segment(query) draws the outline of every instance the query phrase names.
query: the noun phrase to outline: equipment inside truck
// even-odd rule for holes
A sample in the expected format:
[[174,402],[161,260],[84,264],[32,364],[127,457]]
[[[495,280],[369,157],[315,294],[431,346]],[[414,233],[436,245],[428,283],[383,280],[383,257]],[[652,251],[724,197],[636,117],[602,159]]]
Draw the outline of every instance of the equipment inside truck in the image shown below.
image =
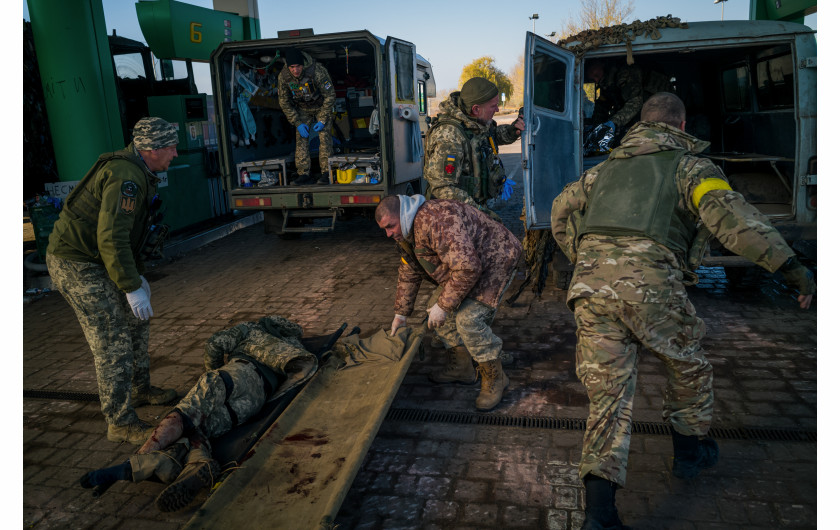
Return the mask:
[[[223,67],[220,77],[226,81],[224,100],[230,104],[222,113],[232,135],[220,141],[230,141],[239,187],[288,186],[294,174],[295,128],[286,118],[278,103],[278,75],[284,66],[285,47],[273,44],[233,50],[223,54],[219,62]],[[380,147],[376,126],[376,80],[377,64],[374,47],[364,39],[338,42],[321,42],[295,46],[326,67],[336,92],[332,133],[336,163],[331,168],[331,183],[362,183],[367,176],[367,183],[376,184],[378,179],[369,175],[376,167],[362,175],[348,175],[353,159],[376,160]],[[310,152],[313,167],[318,168],[318,134],[310,135]]]
[[[666,78],[670,90],[676,93],[686,105],[686,131],[699,139],[711,141],[711,145],[704,153],[723,169],[733,189],[740,192],[765,215],[783,217],[793,215],[794,162],[797,144],[797,124],[794,101],[794,64],[790,44],[779,44],[701,49],[686,48],[668,53],[645,54],[634,53],[635,67],[643,71],[644,99],[651,95],[647,89],[651,78],[657,76]],[[613,68],[626,64],[626,54],[598,58]],[[606,159],[607,154],[584,156],[584,170]],[[584,101],[585,118],[592,116],[592,103]],[[594,93],[594,84],[584,84],[584,93]]]

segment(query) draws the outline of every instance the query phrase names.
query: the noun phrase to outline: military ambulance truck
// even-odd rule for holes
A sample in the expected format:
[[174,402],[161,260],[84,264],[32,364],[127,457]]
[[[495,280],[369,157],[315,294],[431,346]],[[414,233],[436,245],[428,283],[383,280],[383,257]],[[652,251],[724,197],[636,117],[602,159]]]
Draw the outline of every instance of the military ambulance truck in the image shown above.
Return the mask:
[[[417,53],[412,43],[390,37],[382,39],[366,31],[314,35],[311,30],[278,32],[278,38],[222,43],[211,56],[211,72],[219,138],[220,165],[232,209],[242,211],[263,211],[266,231],[290,237],[309,231],[330,231],[340,216],[371,212],[382,197],[393,193],[412,194],[421,192],[423,159],[422,135],[426,130],[427,99],[436,95],[432,66]],[[328,69],[336,94],[333,128],[333,155],[330,159],[330,184],[294,185],[296,128],[285,118],[278,101],[278,75],[284,65],[284,52],[293,47],[308,54]],[[311,174],[319,174],[318,134],[310,134]]]
[[[685,103],[687,111],[687,132],[712,144],[703,154],[721,166],[731,185],[772,221],[790,244],[797,248],[816,241],[816,148],[817,120],[815,31],[801,24],[773,21],[688,22],[687,28],[671,27],[658,28],[661,38],[639,35],[628,43],[588,46],[585,52],[573,53],[575,42],[562,47],[529,32],[526,38],[525,95],[524,110],[527,126],[522,138],[526,223],[529,229],[549,229],[552,202],[566,184],[579,178],[583,171],[605,160],[609,153],[585,150],[584,141],[592,111],[592,86],[585,83],[583,72],[588,61],[601,60],[610,68],[628,64],[628,56],[643,73],[643,83],[666,80],[666,89],[676,93]],[[713,246],[702,263],[730,267],[744,266],[749,262]],[[561,253],[565,270],[572,269]]]

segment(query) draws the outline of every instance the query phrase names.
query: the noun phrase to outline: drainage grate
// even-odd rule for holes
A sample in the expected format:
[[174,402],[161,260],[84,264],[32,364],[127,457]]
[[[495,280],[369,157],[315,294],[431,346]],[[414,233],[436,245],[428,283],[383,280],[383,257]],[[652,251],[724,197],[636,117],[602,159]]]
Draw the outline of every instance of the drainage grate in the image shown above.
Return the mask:
[[96,402],[100,401],[98,393],[68,392],[37,390],[23,390],[23,398],[47,399],[54,400],[73,401]]
[[[513,416],[464,412],[452,412],[418,409],[407,409],[391,408],[385,420],[400,422],[429,422],[526,428],[549,429],[584,431],[586,427],[586,420],[577,418],[560,418]],[[712,427],[709,434],[715,439],[757,441],[780,441],[817,443],[817,431],[790,429],[748,428],[742,427],[729,428]],[[638,434],[663,435],[671,436],[670,424],[650,422],[632,422],[632,432]]]

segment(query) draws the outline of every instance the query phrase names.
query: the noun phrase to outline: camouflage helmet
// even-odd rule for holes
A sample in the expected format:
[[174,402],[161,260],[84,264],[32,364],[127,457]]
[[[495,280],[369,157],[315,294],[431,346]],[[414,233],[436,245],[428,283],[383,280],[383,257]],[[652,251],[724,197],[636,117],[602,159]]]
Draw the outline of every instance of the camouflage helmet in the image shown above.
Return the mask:
[[141,150],[151,150],[169,147],[178,143],[177,129],[170,123],[158,117],[147,117],[139,120],[132,131],[133,141],[136,149]]

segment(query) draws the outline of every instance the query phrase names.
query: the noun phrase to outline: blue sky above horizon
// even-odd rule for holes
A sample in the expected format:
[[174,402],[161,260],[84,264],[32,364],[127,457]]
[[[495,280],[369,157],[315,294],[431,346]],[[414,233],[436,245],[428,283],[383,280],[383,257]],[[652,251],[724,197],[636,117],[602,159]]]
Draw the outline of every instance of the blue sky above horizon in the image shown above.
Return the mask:
[[[367,0],[363,9],[347,10],[349,3],[328,1],[319,5],[317,13],[300,3],[262,2],[258,4],[261,32],[264,37],[273,37],[279,29],[312,28],[316,34],[365,29],[381,37],[392,36],[415,43],[418,52],[432,63],[438,88],[444,90],[456,89],[461,70],[475,59],[487,55],[494,57],[496,66],[508,74],[524,52],[525,32],[535,29],[537,34],[546,35],[559,30],[568,19],[576,17],[579,2],[570,0],[553,1],[545,0],[517,3],[495,0],[486,0],[480,3],[432,0],[404,5],[423,7],[419,12],[394,7],[395,3],[385,0]],[[630,20],[644,20],[670,14],[684,21],[720,20],[722,13],[726,20],[749,19],[749,0],[729,0],[719,5],[710,0],[635,0]],[[137,21],[134,1],[120,0],[103,0],[107,30],[109,34],[114,30],[121,36],[146,43]],[[196,83],[201,92],[210,92],[209,65],[195,64]],[[182,0],[188,4],[212,8],[213,0]],[[816,30],[816,15],[807,16],[805,23]],[[23,18],[29,20],[28,5],[23,1]],[[537,20],[530,19],[533,13],[540,14]]]

